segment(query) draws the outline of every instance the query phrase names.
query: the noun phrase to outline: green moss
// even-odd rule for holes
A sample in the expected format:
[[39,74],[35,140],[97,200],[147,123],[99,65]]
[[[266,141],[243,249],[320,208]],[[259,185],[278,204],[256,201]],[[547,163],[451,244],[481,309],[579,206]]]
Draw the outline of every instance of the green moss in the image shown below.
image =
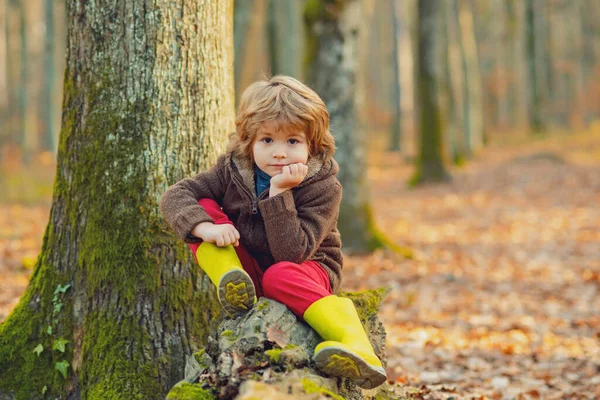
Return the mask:
[[293,344],[289,344],[282,348],[278,348],[272,349],[265,351],[265,354],[270,357],[269,358],[271,364],[278,364],[280,361],[281,355],[284,351],[296,348],[298,346]]
[[316,384],[315,382],[308,378],[303,378],[302,383],[304,391],[308,394],[316,393],[325,395],[332,398],[336,400],[344,400],[344,398],[323,387]]
[[[65,380],[55,368],[56,363],[64,360],[70,363],[72,356],[72,346],[67,346],[64,354],[52,349],[53,340],[59,337],[67,340],[72,343],[72,318],[73,310],[69,295],[60,295],[61,308],[60,312],[53,312],[54,307],[52,301],[56,287],[70,282],[70,277],[57,271],[51,263],[47,252],[42,251],[37,261],[28,287],[14,310],[0,326],[0,393],[13,392],[16,400],[41,398],[42,388],[47,387],[46,396],[61,397],[65,388]],[[54,239],[54,226],[49,222],[45,232],[42,249],[47,248]],[[40,343],[44,349],[38,356],[32,351]],[[47,335],[47,326],[53,326],[53,335]]]
[[281,352],[284,350],[280,348],[277,349],[273,349],[265,351],[265,352],[269,358],[271,364],[275,364],[279,363],[281,354]]
[[391,291],[391,287],[387,286],[388,287],[383,287],[373,290],[368,290],[356,292],[342,292],[339,296],[351,299],[355,305],[360,318],[363,323],[368,320],[377,315],[382,302],[387,295]]
[[182,382],[173,387],[166,397],[167,400],[215,400],[218,398],[209,390],[204,389],[198,384],[191,384],[186,382]]
[[205,353],[205,349],[201,349],[200,351],[193,353],[193,356],[197,362],[201,364],[203,361],[203,357],[206,352]]
[[368,238],[368,248],[371,252],[379,248],[388,248],[394,252],[408,259],[412,259],[414,255],[411,248],[401,246],[395,243],[376,226],[371,207],[367,204],[365,207],[365,212],[367,216],[367,229],[369,233]]
[[458,153],[456,154],[455,155],[453,161],[454,165],[458,167],[462,167],[466,165],[466,157],[462,154]]
[[261,311],[268,308],[268,304],[269,304],[267,300],[264,300],[260,302],[257,307],[258,310]]

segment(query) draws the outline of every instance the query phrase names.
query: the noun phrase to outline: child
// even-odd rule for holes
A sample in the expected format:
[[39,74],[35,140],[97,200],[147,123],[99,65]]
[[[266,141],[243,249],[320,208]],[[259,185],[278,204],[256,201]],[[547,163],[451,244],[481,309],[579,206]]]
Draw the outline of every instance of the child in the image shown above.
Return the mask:
[[321,98],[311,89],[292,77],[276,76],[268,80],[253,83],[242,94],[236,122],[236,132],[231,136],[228,152],[219,157],[215,166],[208,171],[181,181],[170,187],[161,200],[161,210],[166,220],[179,236],[189,244],[203,270],[216,286],[219,300],[227,314],[234,316],[247,311],[256,301],[256,296],[263,296],[285,304],[294,314],[303,319],[326,340],[317,346],[313,357],[317,366],[327,374],[349,378],[364,388],[374,388],[386,381],[386,374],[370,343],[351,300],[332,295],[340,289],[342,263],[341,243],[337,225],[342,189],[336,177],[339,167],[332,157],[335,150],[334,140],[329,130],[329,115]]

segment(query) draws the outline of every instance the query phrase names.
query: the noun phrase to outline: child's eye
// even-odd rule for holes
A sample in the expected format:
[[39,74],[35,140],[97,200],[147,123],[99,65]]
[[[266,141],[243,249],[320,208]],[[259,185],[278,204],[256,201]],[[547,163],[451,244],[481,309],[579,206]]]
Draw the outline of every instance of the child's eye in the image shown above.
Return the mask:
[[296,139],[290,139],[289,138],[288,143],[293,145],[298,143],[300,142]]
[[265,138],[263,138],[262,141],[267,144],[271,143],[272,141],[272,139],[267,137]]

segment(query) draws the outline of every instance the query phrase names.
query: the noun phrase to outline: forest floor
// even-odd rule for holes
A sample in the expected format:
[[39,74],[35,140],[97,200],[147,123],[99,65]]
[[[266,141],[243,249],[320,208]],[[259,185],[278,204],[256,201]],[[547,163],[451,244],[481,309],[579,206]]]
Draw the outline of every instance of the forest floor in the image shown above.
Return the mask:
[[[474,160],[462,167],[450,170],[453,180],[448,183],[409,188],[407,184],[414,169],[397,155],[388,153],[371,154],[368,173],[375,216],[379,228],[395,243],[412,249],[414,256],[409,260],[389,250],[378,251],[370,256],[347,256],[344,285],[346,290],[357,290],[388,286],[392,288],[381,309],[380,315],[387,330],[388,375],[396,384],[397,392],[414,399],[600,399],[600,134],[594,133],[488,147]],[[26,286],[39,249],[49,213],[49,201],[36,205],[0,204],[0,322],[5,318],[18,301]]]

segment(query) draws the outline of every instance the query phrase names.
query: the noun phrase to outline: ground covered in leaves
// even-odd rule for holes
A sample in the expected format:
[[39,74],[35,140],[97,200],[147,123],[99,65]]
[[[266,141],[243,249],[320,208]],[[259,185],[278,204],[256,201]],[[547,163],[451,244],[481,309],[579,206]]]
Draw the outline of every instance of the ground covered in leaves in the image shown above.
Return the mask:
[[[397,383],[397,392],[414,399],[600,399],[600,134],[586,134],[545,140],[516,145],[492,146],[464,167],[451,169],[453,180],[448,183],[407,188],[413,169],[394,154],[377,154],[371,158],[369,174],[374,212],[379,228],[395,243],[412,249],[414,256],[409,260],[389,250],[379,251],[369,256],[347,256],[345,276],[345,290],[356,290],[391,285],[392,289],[379,314],[386,325],[390,379]],[[49,213],[49,199],[41,205],[0,204],[0,321],[6,317],[26,287],[33,263],[38,252]]]

